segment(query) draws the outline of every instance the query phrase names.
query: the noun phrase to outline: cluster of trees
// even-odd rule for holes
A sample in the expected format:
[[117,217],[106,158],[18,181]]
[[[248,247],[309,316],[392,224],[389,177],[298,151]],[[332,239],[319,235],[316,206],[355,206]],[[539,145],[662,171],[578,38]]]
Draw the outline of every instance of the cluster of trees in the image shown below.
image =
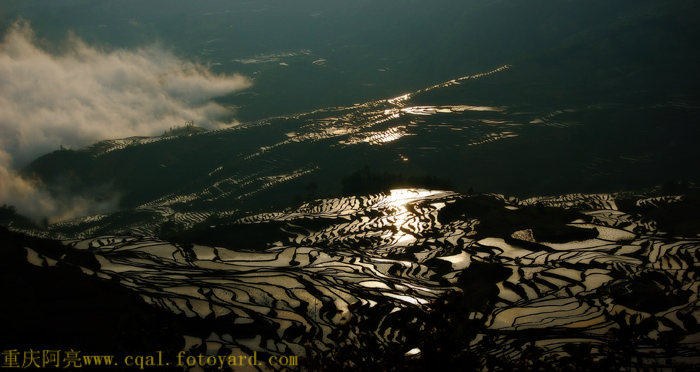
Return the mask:
[[[3,204],[0,208],[0,226],[9,226],[11,225],[18,228],[23,228],[32,229],[37,227],[35,223],[28,218],[24,216],[17,212],[16,207],[11,205]],[[41,224],[44,228],[48,227],[48,222],[47,218],[42,218]]]
[[452,190],[453,186],[451,181],[433,176],[404,176],[402,173],[396,174],[386,172],[382,173],[371,173],[369,166],[365,166],[363,170],[358,171],[346,177],[341,180],[343,196],[387,192],[392,189],[409,188],[421,188],[437,190]]
[[12,206],[13,205],[8,206],[7,204],[3,204],[0,208],[0,218],[9,217],[16,215],[16,207]]
[[168,131],[164,131],[163,136],[171,136],[183,134],[194,133],[204,131],[204,129],[200,127],[196,126],[195,121],[186,121],[184,127],[178,126],[174,127],[170,127]]

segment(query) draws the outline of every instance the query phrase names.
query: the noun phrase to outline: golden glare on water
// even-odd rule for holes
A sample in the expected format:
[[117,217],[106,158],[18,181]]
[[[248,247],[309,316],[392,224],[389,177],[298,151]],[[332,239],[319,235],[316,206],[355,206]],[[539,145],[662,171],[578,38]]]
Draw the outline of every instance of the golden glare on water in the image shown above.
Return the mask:
[[403,246],[412,244],[417,239],[414,235],[406,232],[411,231],[417,233],[422,230],[421,225],[413,213],[409,212],[406,206],[409,202],[421,199],[426,197],[443,193],[442,191],[419,189],[393,189],[385,199],[374,205],[374,209],[386,211],[387,215],[383,218],[384,225],[392,225],[395,227],[394,231],[386,231],[386,237],[392,240],[391,246]]
[[405,210],[405,206],[408,202],[420,199],[425,197],[442,193],[442,191],[421,189],[395,189],[390,191],[390,195],[380,203],[382,207],[392,207]]
[[401,112],[416,115],[432,115],[438,113],[455,113],[467,111],[494,112],[500,112],[506,109],[502,107],[480,106],[459,105],[453,106],[417,106],[405,107],[400,109]]

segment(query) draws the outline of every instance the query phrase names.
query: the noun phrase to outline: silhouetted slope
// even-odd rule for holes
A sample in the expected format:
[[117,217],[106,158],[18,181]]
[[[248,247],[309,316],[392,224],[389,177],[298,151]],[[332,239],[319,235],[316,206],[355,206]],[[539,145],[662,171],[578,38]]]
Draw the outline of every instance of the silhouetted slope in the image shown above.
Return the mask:
[[[59,243],[2,231],[8,258],[3,261],[1,282],[10,301],[3,302],[3,312],[11,318],[26,320],[32,325],[6,323],[3,329],[21,348],[70,347],[106,352],[144,354],[144,350],[167,350],[171,356],[181,348],[193,355],[299,355],[308,368],[419,370],[427,365],[478,370],[546,364],[555,370],[571,370],[580,362],[595,370],[616,370],[631,365],[639,369],[670,360],[676,367],[697,371],[700,350],[695,340],[700,329],[696,267],[700,249],[698,224],[697,190],[690,186],[683,195],[575,194],[522,200],[498,194],[465,195],[447,191],[395,190],[390,193],[316,200],[289,209],[230,220],[210,220],[193,229],[173,232],[167,242],[150,236],[108,235]],[[97,333],[114,332],[114,338],[97,338]],[[579,362],[560,355],[571,350]],[[689,224],[670,233],[681,220]],[[89,327],[97,322],[108,322],[105,327]]]
[[[80,351],[82,355],[113,355],[122,358],[128,355],[154,354],[160,350],[171,359],[183,346],[182,331],[188,327],[180,322],[175,315],[148,305],[136,294],[115,282],[85,275],[79,267],[98,271],[100,266],[91,253],[70,248],[57,241],[35,238],[12,232],[0,227],[0,240],[2,244],[0,266],[0,287],[4,297],[0,304],[0,313],[4,320],[0,326],[2,350],[19,350],[21,359],[24,351],[43,350]],[[59,261],[54,267],[37,267],[27,262],[27,251],[26,246],[44,256]]]

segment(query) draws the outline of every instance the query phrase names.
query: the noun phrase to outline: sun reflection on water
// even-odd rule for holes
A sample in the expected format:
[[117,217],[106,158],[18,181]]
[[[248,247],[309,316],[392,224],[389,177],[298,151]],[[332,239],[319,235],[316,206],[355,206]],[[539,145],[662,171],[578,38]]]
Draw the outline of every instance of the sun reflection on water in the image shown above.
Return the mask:
[[410,202],[422,199],[426,197],[443,193],[442,191],[421,189],[395,189],[390,191],[390,195],[381,201],[374,205],[373,209],[382,211],[385,215],[382,222],[386,225],[394,226],[393,230],[387,230],[383,233],[383,237],[391,240],[390,246],[407,246],[415,242],[416,238],[412,233],[418,233],[422,230],[420,222],[416,220],[416,216],[407,209],[406,205]]

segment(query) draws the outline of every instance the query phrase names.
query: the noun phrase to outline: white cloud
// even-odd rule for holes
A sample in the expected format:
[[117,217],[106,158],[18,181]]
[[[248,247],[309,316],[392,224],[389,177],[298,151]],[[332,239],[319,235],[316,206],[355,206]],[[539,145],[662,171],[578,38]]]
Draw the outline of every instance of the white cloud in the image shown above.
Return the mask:
[[52,54],[38,47],[28,23],[20,21],[13,25],[0,45],[0,202],[16,205],[20,212],[36,216],[42,214],[57,218],[79,213],[66,211],[29,181],[19,178],[14,170],[27,164],[39,155],[58,149],[61,145],[72,148],[80,148],[100,140],[142,135],[158,135],[169,128],[191,120],[204,127],[215,128],[231,124],[231,112],[211,99],[250,87],[250,80],[240,75],[215,75],[203,66],[183,60],[161,47],[150,46],[132,50],[105,50],[87,45],[75,36],[70,36],[60,54]]
[[[51,222],[63,221],[80,216],[104,213],[114,211],[118,205],[118,197],[103,198],[99,200],[78,195],[63,195],[59,196],[53,195],[34,182],[25,179],[19,176],[16,171],[6,166],[0,166],[0,196],[2,203],[15,206],[19,212],[31,218],[36,222],[45,217]],[[7,165],[11,156],[0,149],[0,162]]]

